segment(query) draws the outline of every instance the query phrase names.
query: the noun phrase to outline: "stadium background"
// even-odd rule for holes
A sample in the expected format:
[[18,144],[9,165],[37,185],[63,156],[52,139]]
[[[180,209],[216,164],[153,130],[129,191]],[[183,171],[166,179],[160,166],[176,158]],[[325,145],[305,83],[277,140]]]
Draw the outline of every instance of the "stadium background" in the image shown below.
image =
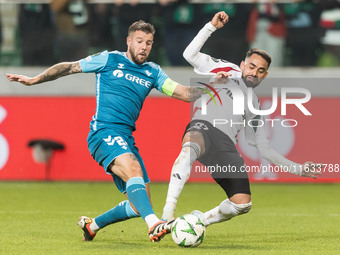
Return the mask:
[[[20,35],[19,23],[20,1],[0,1],[3,41],[1,50],[0,85],[0,180],[38,180],[107,181],[111,180],[90,156],[87,149],[86,139],[89,128],[89,122],[95,110],[95,98],[94,75],[83,74],[66,77],[50,83],[29,88],[18,84],[10,84],[5,77],[5,73],[20,73],[34,76],[46,68],[36,63],[25,64],[22,54],[24,47],[24,37]],[[263,104],[270,104],[271,96],[271,87],[305,87],[312,93],[312,99],[305,105],[313,115],[309,117],[303,116],[297,109],[289,108],[286,119],[296,119],[300,124],[295,128],[282,130],[275,128],[269,130],[272,145],[291,160],[302,163],[308,160],[329,164],[339,164],[337,145],[340,141],[339,129],[340,123],[337,110],[340,106],[339,72],[337,60],[329,56],[319,44],[315,50],[318,61],[308,66],[292,66],[290,47],[285,47],[284,62],[281,66],[272,66],[267,81],[255,90]],[[179,152],[182,133],[189,119],[189,105],[166,97],[153,91],[144,105],[140,118],[137,123],[136,140],[152,181],[168,181],[172,164]],[[167,55],[166,48],[161,45],[167,41],[162,36],[167,30],[158,12],[152,16],[159,29],[159,35],[156,39],[151,60],[162,65],[166,73],[174,80],[189,85],[192,78],[199,78],[186,63],[172,64]],[[27,146],[30,141],[36,139],[49,139],[66,145],[64,150],[54,152],[48,174],[46,170],[46,164],[35,162],[32,153],[32,148]],[[117,12],[113,22],[120,22],[120,28],[124,30],[123,22],[131,22],[123,19],[124,15],[134,19],[136,9],[148,17],[146,10],[159,10],[153,1],[141,1],[136,7],[126,4],[119,7],[122,12]],[[107,48],[124,50],[124,36],[119,36],[122,40],[109,41],[118,37],[100,39],[99,33],[88,49],[89,54]],[[314,181],[310,179],[297,178],[284,174],[251,175],[253,182],[285,182]],[[242,140],[239,148],[248,165],[269,164],[260,159],[257,153],[242,145]],[[222,53],[214,56],[228,59],[228,53],[237,50],[214,44],[214,33],[205,52],[216,50]],[[339,173],[325,173],[317,182],[340,182]],[[117,7],[107,1],[91,1],[89,8],[93,11],[96,5],[117,11]],[[249,45],[245,41],[236,49],[241,51],[242,55],[233,55],[233,62],[239,63]],[[191,28],[191,38],[212,15],[207,15]],[[214,7],[236,8],[246,9],[246,4],[234,2]],[[54,53],[49,64],[55,63],[59,53]],[[230,24],[216,34],[217,39],[225,32]],[[197,176],[191,181],[208,181],[201,176]],[[210,3],[196,0],[195,7]],[[180,52],[174,40],[170,46]],[[280,113],[279,109],[272,116],[277,117]],[[120,31],[115,31],[110,35],[119,35]],[[34,1],[38,5],[47,1]],[[91,28],[98,23],[92,21]],[[118,28],[117,24],[110,29]]]

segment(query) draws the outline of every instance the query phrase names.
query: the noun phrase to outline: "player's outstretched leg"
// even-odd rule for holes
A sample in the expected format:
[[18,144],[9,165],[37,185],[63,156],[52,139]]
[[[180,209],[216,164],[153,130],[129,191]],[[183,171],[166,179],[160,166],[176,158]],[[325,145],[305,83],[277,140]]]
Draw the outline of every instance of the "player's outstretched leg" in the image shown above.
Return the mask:
[[197,210],[194,210],[191,214],[195,215],[200,218],[201,222],[206,226],[208,226],[212,224],[218,223],[229,220],[234,217],[243,214],[247,213],[251,208],[251,202],[244,204],[236,204],[232,202],[228,199],[227,199],[223,201],[222,201],[220,205],[204,213],[201,212]]
[[[143,219],[146,223],[148,227],[148,234],[155,226],[160,220],[155,214],[152,207],[149,195],[149,185],[145,183],[144,179],[148,181],[147,174],[143,163],[136,148],[135,153],[125,153],[115,158],[114,163],[115,164],[111,164],[110,168],[113,173],[118,176],[117,180],[118,182],[122,181],[122,187],[118,188],[123,191],[129,200],[132,207]],[[150,241],[160,240],[163,236],[170,231],[159,231],[155,230],[151,232],[153,232],[155,237]]]
[[195,160],[199,157],[201,149],[199,145],[195,143],[191,142],[184,143],[181,151],[172,168],[170,181],[167,194],[166,203],[163,209],[162,220],[174,220],[175,216],[175,211],[178,198],[184,186],[190,175],[192,166]]
[[83,235],[84,237],[83,241],[91,241],[94,237],[97,232],[108,225],[123,221],[131,218],[140,217],[132,208],[128,200],[126,200],[121,202],[115,207],[106,212],[99,216],[94,219],[88,217],[82,216],[78,222],[78,226],[84,231]]

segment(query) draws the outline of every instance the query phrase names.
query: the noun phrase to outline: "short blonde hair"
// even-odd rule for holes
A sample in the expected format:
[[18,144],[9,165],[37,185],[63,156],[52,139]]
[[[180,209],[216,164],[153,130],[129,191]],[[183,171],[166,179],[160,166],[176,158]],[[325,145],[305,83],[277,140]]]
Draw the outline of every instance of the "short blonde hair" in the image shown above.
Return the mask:
[[152,33],[150,34],[154,35],[155,33],[155,29],[153,25],[142,20],[138,20],[140,21],[135,22],[129,27],[128,34],[129,36],[133,33],[137,31],[142,31],[148,34]]

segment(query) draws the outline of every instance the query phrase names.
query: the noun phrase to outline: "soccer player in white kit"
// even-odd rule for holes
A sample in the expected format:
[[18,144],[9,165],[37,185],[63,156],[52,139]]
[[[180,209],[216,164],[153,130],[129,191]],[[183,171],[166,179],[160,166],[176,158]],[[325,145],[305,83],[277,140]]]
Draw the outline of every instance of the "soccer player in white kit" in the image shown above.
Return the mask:
[[[185,183],[189,178],[194,161],[197,160],[205,166],[232,166],[237,172],[210,173],[213,178],[227,194],[228,198],[212,209],[204,213],[197,211],[191,212],[200,217],[201,222],[206,226],[216,223],[226,221],[234,217],[248,212],[251,208],[251,195],[248,177],[243,159],[236,149],[237,137],[240,130],[244,127],[247,142],[251,145],[256,147],[264,158],[276,165],[290,170],[289,172],[302,176],[316,178],[318,166],[311,162],[307,162],[302,165],[291,161],[282,156],[270,146],[264,128],[255,124],[264,119],[259,115],[253,114],[245,103],[244,114],[238,115],[233,115],[233,101],[237,91],[242,91],[244,98],[247,98],[248,88],[255,88],[266,78],[271,61],[270,55],[265,51],[258,49],[249,50],[244,61],[239,66],[224,60],[216,59],[199,51],[214,31],[223,27],[228,21],[228,15],[224,12],[218,12],[199,32],[183,53],[184,58],[194,67],[195,72],[202,74],[216,74],[215,89],[218,94],[213,96],[221,102],[220,108],[213,104],[211,99],[203,98],[209,95],[204,95],[195,102],[193,109],[193,117],[186,129],[182,141],[182,149],[173,166],[165,205],[163,211],[162,220],[171,220],[175,218],[176,203]],[[260,110],[261,106],[257,97],[252,90],[252,102],[255,109]],[[215,123],[216,119],[227,119],[229,124],[220,125]],[[203,112],[203,105],[207,113]]]

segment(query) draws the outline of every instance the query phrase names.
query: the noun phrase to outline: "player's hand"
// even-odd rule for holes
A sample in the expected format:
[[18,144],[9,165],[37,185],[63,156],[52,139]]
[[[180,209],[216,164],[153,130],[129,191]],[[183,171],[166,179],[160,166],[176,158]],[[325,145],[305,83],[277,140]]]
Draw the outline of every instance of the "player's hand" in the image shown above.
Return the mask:
[[21,75],[11,74],[6,74],[7,79],[12,82],[12,81],[21,83],[27,86],[31,86],[31,85],[35,84],[35,79],[33,78]]
[[229,76],[232,76],[232,74],[224,71],[219,71],[221,72],[217,72],[215,79],[215,84],[225,84],[227,81]]
[[316,164],[318,163],[309,162],[305,162],[302,167],[302,169],[301,176],[306,177],[310,177],[315,179],[319,178],[317,176],[322,174],[322,172],[321,172],[323,164],[320,163]]
[[215,28],[219,29],[223,27],[229,20],[229,16],[223,11],[216,13],[211,21],[211,23]]

